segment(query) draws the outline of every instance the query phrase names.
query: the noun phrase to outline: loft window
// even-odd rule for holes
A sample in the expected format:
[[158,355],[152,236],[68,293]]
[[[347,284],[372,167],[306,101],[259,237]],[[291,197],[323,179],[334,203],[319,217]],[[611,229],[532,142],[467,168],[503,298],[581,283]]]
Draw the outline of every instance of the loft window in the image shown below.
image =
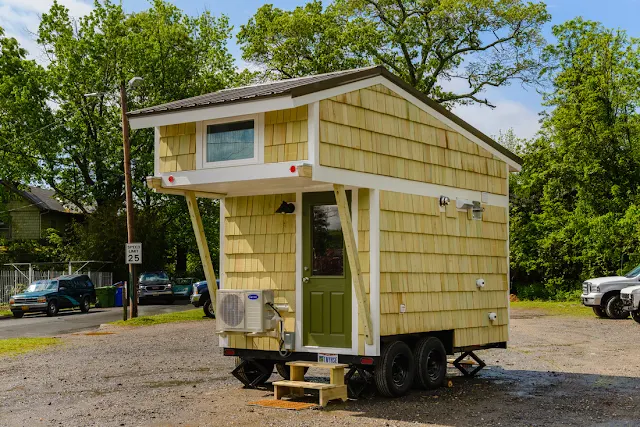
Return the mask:
[[219,124],[206,125],[206,161],[207,163],[249,160],[255,158],[255,125],[254,120],[241,121]]

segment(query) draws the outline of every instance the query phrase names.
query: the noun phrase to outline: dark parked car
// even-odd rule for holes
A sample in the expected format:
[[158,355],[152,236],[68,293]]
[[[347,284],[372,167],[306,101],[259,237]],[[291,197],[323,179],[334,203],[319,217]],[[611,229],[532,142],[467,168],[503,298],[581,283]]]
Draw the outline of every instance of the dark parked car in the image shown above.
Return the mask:
[[49,316],[55,316],[60,309],[79,307],[82,312],[88,312],[90,308],[90,303],[95,303],[96,295],[94,286],[90,279],[87,275],[67,275],[48,280],[41,280],[31,283],[23,293],[10,297],[10,308],[15,318],[21,318],[26,312],[44,312]]
[[154,300],[162,300],[170,304],[174,303],[174,297],[172,289],[172,285],[166,272],[162,271],[158,271],[154,272],[144,272],[139,277],[138,286],[139,291],[138,295],[140,304]]
[[[196,307],[203,307],[203,310],[206,316],[211,318],[215,318],[215,309],[212,305],[206,280],[193,284],[193,292],[190,299],[192,304]],[[220,289],[220,281],[216,279],[217,288]]]
[[183,298],[188,299],[192,293],[193,289],[193,284],[197,283],[199,279],[193,278],[175,278],[172,284],[172,290],[175,297],[179,297]]

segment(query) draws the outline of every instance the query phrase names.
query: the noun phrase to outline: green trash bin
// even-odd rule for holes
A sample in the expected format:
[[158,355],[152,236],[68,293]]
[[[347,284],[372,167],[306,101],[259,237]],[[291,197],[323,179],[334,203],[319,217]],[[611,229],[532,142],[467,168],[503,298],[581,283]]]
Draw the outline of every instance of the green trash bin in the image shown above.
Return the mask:
[[97,301],[96,306],[103,308],[110,307],[115,307],[115,299],[116,287],[112,286],[107,286],[105,287],[100,287],[95,289],[96,293],[96,297]]

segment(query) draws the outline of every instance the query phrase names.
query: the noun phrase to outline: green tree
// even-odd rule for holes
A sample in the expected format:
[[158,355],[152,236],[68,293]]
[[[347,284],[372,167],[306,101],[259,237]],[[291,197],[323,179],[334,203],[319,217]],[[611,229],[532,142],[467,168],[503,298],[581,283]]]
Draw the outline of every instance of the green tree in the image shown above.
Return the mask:
[[[289,78],[350,68],[361,65],[382,64],[411,85],[439,102],[449,104],[492,103],[481,95],[486,88],[504,86],[516,81],[526,84],[536,83],[541,64],[539,54],[545,42],[541,34],[542,27],[550,18],[544,3],[527,3],[517,0],[337,0],[323,10],[321,1],[317,0],[288,12],[265,4],[238,32],[238,42],[242,45],[243,58],[264,67],[268,74]],[[443,81],[462,81],[465,89],[455,93],[444,88]]]
[[[125,273],[123,248],[126,237],[124,209],[124,188],[119,86],[134,76],[142,76],[145,83],[129,93],[129,109],[135,109],[248,83],[254,76],[251,72],[237,70],[226,45],[233,30],[225,16],[216,17],[207,12],[194,16],[187,15],[177,7],[161,0],[153,0],[149,8],[137,13],[125,13],[122,6],[108,1],[96,2],[91,13],[78,20],[71,17],[68,10],[57,2],[42,17],[38,33],[38,42],[50,62],[45,68],[25,59],[27,54],[15,41],[0,34],[0,108],[0,152],[7,160],[0,167],[3,179],[42,184],[55,189],[61,197],[88,214],[84,224],[75,224],[71,231],[71,239],[64,239],[66,257],[115,261],[119,273]],[[185,202],[181,198],[156,195],[145,186],[145,178],[153,173],[154,130],[144,129],[131,132],[132,169],[137,240],[143,243],[145,268],[165,268],[165,261],[176,261],[176,245],[188,256],[197,252]],[[218,204],[202,200],[203,218],[214,258],[217,254]]]
[[623,31],[607,29],[598,23],[576,19],[553,28],[557,43],[546,48],[545,59],[550,64],[544,71],[552,86],[545,96],[545,103],[549,108],[544,117],[541,136],[523,149],[524,164],[522,171],[511,179],[511,256],[514,281],[522,285],[537,283],[543,284],[547,295],[579,289],[580,282],[590,277],[617,273],[623,253],[638,252],[640,237],[637,229],[640,180],[640,140],[638,106],[640,99],[640,66],[638,59],[640,40],[631,38]]

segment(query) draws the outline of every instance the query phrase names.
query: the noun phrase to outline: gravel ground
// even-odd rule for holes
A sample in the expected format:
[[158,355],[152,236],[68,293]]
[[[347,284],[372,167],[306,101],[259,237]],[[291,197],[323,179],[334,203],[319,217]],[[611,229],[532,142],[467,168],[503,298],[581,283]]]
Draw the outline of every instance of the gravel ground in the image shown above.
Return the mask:
[[512,310],[510,350],[492,350],[478,353],[490,365],[476,379],[452,378],[453,386],[432,392],[416,391],[401,399],[367,398],[342,404],[333,402],[326,410],[288,411],[247,406],[248,402],[274,396],[269,389],[243,390],[230,374],[233,360],[222,356],[212,335],[213,321],[160,325],[138,328],[102,327],[103,335],[74,334],[62,336],[63,344],[37,353],[0,358],[0,426],[64,425],[69,426],[278,425],[317,425],[400,426],[422,424],[457,426],[506,425],[640,426],[640,326],[630,320],[623,321],[547,316],[535,311]]

